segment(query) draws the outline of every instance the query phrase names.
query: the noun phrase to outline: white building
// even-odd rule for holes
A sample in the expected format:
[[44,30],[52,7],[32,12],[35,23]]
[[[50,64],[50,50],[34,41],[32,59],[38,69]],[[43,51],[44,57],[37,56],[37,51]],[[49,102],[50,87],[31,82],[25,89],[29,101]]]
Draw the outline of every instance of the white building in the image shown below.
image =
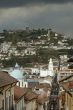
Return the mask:
[[7,53],[9,48],[10,48],[11,44],[11,42],[3,42],[1,45],[1,50],[3,53]]
[[26,48],[25,51],[25,55],[36,55],[36,52],[35,48]]
[[34,68],[31,68],[31,74],[37,73],[36,74],[40,73],[40,69],[39,68],[35,66]]
[[50,77],[54,76],[53,66],[53,62],[51,58],[50,57],[49,66],[48,64],[48,69],[43,70],[45,69],[40,69],[40,77],[43,77],[52,76]]

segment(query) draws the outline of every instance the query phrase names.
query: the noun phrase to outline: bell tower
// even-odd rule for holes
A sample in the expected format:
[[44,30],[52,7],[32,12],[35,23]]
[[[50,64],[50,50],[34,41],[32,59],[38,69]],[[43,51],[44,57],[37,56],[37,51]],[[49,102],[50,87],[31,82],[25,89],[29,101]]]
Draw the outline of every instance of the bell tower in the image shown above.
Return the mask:
[[50,59],[48,67],[48,70],[53,72],[53,62],[51,57]]

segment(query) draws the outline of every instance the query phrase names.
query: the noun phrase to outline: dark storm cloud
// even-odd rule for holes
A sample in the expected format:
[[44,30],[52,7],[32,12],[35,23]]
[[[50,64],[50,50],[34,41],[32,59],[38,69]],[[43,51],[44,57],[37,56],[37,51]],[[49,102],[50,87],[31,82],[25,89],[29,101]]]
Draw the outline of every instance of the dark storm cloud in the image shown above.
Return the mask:
[[67,3],[73,3],[73,0],[0,0],[0,8],[6,8],[15,7],[19,7],[28,5],[37,4],[48,4],[46,3],[50,4],[48,3],[54,4]]
[[0,31],[2,31],[4,29],[14,29],[23,28],[27,26],[31,27],[32,28],[36,28],[36,27],[38,28],[45,27],[49,28],[49,25],[52,29],[53,28],[59,32],[65,33],[66,35],[68,34],[73,35],[73,0],[0,0]]

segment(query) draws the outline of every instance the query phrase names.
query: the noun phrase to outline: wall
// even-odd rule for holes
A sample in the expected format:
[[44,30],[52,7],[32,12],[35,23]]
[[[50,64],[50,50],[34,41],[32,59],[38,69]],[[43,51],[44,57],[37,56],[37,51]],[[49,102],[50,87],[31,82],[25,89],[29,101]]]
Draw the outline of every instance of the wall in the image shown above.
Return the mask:
[[36,100],[35,99],[31,101],[26,103],[26,110],[36,110],[37,106],[36,104]]
[[44,110],[43,107],[43,105],[39,104],[38,105],[38,110]]
[[[4,107],[4,110],[6,110],[7,107],[7,110],[10,110],[12,106],[13,100],[14,99],[14,92],[13,92],[14,91],[14,87],[11,88],[10,85],[4,88],[2,92],[3,94],[0,94],[0,110],[2,107]],[[2,104],[2,101],[4,100],[4,103]],[[2,106],[3,105],[3,106]]]
[[24,110],[25,103],[24,102],[24,96],[21,98],[22,99],[18,101],[15,105],[15,110]]
[[65,109],[68,110],[66,109],[70,110],[73,110],[73,93],[71,98],[69,95],[69,94],[66,93],[65,95],[66,95],[65,101],[66,99],[65,104]]

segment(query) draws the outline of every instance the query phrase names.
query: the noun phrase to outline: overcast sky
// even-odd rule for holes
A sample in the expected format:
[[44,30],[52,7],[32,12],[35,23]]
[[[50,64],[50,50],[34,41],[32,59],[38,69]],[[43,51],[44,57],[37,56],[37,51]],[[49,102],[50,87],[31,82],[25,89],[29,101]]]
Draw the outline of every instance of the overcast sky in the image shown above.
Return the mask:
[[7,29],[15,29],[26,28],[24,27],[29,26],[31,28],[49,28],[49,27],[53,29],[53,30],[67,35],[67,36],[71,35],[72,37],[73,33],[73,2],[72,2],[73,0],[0,0],[0,30]]

